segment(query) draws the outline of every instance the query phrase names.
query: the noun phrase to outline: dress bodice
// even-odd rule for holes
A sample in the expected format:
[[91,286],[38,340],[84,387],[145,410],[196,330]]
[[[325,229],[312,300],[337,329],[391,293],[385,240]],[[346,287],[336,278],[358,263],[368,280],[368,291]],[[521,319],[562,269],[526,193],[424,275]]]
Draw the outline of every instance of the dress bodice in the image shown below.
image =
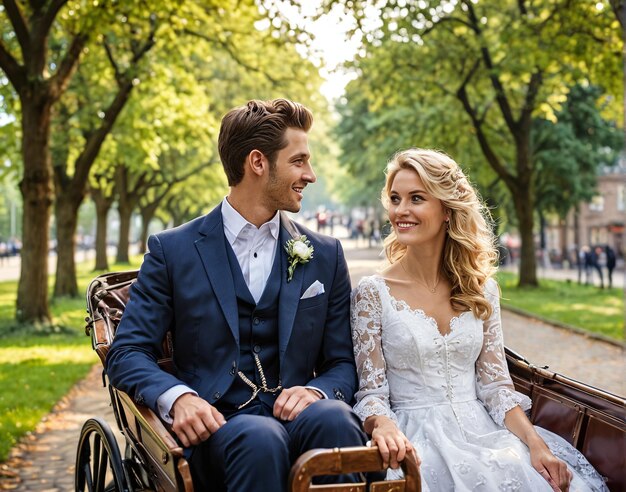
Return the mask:
[[491,315],[485,322],[468,310],[451,319],[449,333],[442,335],[436,321],[422,310],[410,308],[405,301],[394,298],[382,276],[375,275],[362,279],[353,295],[352,304],[353,339],[360,381],[355,411],[364,419],[369,415],[384,414],[395,420],[394,410],[428,407],[480,399],[498,424],[502,425],[505,412],[519,404],[525,409],[530,408],[530,399],[515,391],[507,369],[501,330],[498,290],[495,281],[489,281],[484,293],[494,309]]
[[[442,335],[436,321],[421,310],[411,309],[405,302],[395,300],[387,293],[390,299],[389,303],[383,304],[383,311],[390,310],[385,315],[385,328],[381,336],[383,352],[387,365],[387,375],[390,391],[391,408],[411,408],[429,406],[444,403],[476,399],[474,365],[482,346],[483,335],[482,324],[473,317],[469,311],[451,319],[449,334]],[[394,357],[388,357],[387,353],[393,353]]]

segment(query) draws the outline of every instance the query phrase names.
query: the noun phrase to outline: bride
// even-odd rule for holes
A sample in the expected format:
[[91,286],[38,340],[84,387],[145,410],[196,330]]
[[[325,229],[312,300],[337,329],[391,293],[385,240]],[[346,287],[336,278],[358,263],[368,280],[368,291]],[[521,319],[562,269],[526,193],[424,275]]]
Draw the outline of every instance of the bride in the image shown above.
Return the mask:
[[497,258],[493,235],[484,215],[488,215],[472,187],[457,164],[448,155],[432,150],[410,149],[397,154],[388,165],[386,182],[382,196],[393,230],[384,243],[389,266],[378,275],[363,278],[353,294],[352,303],[353,342],[360,382],[355,409],[390,469],[390,478],[399,475],[398,464],[407,453],[413,454],[420,464],[424,490],[527,490],[607,490],[601,477],[581,454],[559,436],[531,424],[525,413],[531,406],[529,398],[515,391],[507,369],[502,336],[498,287],[493,277]]

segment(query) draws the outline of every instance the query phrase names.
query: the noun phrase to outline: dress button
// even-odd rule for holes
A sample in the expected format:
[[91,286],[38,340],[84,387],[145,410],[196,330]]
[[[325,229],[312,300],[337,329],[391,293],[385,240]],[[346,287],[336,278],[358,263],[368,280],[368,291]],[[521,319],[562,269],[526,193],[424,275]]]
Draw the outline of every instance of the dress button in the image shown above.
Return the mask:
[[258,317],[254,317],[253,319],[253,323],[254,325],[258,325],[260,323],[260,319]]
[[259,354],[261,350],[261,346],[257,344],[258,345],[254,345],[253,349],[254,353]]
[[213,396],[215,400],[219,399],[221,396],[220,392],[215,392]]

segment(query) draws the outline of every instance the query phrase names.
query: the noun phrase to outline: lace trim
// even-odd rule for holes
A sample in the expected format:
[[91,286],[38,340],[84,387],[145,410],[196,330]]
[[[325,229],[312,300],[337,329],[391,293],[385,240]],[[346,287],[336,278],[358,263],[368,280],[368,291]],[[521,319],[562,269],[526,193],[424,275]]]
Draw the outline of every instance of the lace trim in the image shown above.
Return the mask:
[[505,414],[516,406],[520,406],[525,411],[529,410],[532,404],[531,400],[525,395],[507,388],[500,388],[494,398],[497,402],[497,404],[490,408],[489,412],[495,422],[500,426],[504,426]]
[[435,318],[429,315],[422,308],[412,308],[405,300],[396,298],[392,295],[389,287],[383,277],[376,275],[371,277],[374,280],[382,285],[387,295],[397,311],[406,311],[412,314],[420,317],[439,334],[444,338],[450,335],[454,330],[464,315],[471,313],[471,311],[464,311],[449,319],[448,326],[442,328],[448,328],[448,332],[442,332]]
[[385,404],[377,399],[369,397],[364,397],[353,409],[356,415],[364,422],[369,416],[385,416],[391,419],[394,423],[398,424],[398,419],[394,412]]

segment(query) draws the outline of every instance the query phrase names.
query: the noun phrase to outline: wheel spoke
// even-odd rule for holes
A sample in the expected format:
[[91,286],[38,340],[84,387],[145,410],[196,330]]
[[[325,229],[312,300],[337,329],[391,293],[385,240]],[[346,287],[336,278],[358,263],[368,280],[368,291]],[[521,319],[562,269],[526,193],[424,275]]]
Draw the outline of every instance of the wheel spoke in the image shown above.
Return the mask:
[[101,455],[103,451],[101,438],[99,434],[95,433],[94,432],[93,452],[92,465],[93,463],[93,478],[95,481],[94,485],[96,492],[100,492],[102,490],[101,475]]
[[83,426],[79,442],[75,475],[75,490],[82,492],[112,492],[117,491],[121,492],[127,490],[127,484],[128,480],[115,438],[107,424],[99,419],[89,419]]
[[[86,482],[88,492],[94,492],[93,485],[93,479],[91,474],[91,470],[89,465],[89,461],[84,465],[85,473],[85,484]],[[83,490],[84,490],[82,486],[81,488]]]
[[105,491],[106,487],[105,483],[108,463],[109,462],[108,455],[104,449],[102,453],[101,452],[99,467],[99,473],[97,479],[97,491]]

